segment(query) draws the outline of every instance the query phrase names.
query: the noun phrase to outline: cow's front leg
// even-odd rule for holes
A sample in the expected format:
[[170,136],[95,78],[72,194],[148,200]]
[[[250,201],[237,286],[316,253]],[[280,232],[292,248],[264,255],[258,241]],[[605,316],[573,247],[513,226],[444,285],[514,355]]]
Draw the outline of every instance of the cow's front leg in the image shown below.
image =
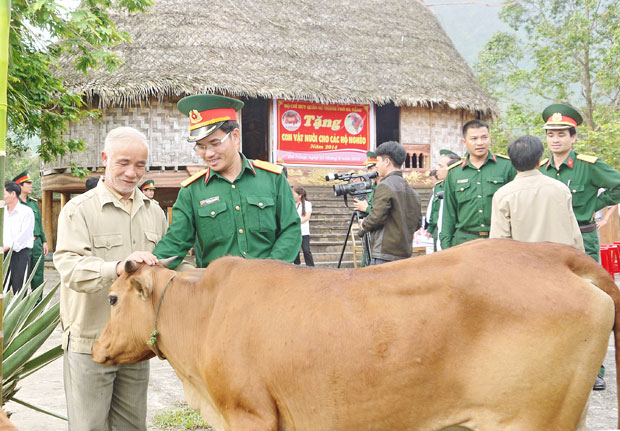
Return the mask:
[[242,408],[236,408],[227,415],[228,423],[230,427],[230,431],[278,431],[278,421],[277,414],[264,412],[252,411]]

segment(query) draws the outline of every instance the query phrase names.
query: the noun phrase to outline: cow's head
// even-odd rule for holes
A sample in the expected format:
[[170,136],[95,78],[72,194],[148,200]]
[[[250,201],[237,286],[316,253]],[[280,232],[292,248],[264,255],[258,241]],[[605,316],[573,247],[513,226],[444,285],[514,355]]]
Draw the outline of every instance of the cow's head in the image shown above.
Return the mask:
[[147,343],[154,327],[155,313],[156,304],[152,296],[154,287],[165,284],[166,280],[171,276],[172,272],[162,267],[167,265],[177,257],[160,261],[160,264],[153,266],[142,264],[129,260],[125,261],[124,272],[112,285],[109,290],[108,300],[110,307],[110,318],[103,332],[93,345],[92,357],[95,362],[107,365],[112,365],[120,363],[133,363],[148,359],[154,356],[152,349]]

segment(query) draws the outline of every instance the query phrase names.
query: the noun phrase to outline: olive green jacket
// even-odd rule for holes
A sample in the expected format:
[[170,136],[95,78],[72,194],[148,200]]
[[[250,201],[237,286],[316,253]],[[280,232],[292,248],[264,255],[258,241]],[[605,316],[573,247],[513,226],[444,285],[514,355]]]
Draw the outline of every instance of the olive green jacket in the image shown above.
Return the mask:
[[182,188],[173,207],[172,223],[168,232],[157,246],[154,253],[159,258],[178,257],[170,267],[174,268],[180,263],[192,246],[196,245],[196,259],[198,267],[205,267],[214,259],[228,255],[250,258],[276,259],[292,263],[297,256],[301,245],[300,221],[289,184],[285,176],[254,166],[240,153],[242,160],[242,171],[232,183],[218,173],[207,169]]
[[441,247],[445,249],[452,246],[455,232],[460,229],[470,232],[489,232],[490,228],[492,204],[492,198],[494,194],[500,187],[509,182],[515,177],[516,171],[506,156],[495,155],[490,150],[486,160],[480,168],[475,167],[469,160],[469,154],[466,154],[465,159],[459,164],[453,165],[444,181],[444,198],[442,222],[442,228],[440,233]]
[[20,202],[32,209],[35,219],[34,231],[33,234],[36,240],[37,237],[41,239],[41,242],[47,242],[44,231],[42,225],[42,218],[39,206],[36,200],[31,198],[28,196],[25,202],[20,200]]
[[[560,166],[556,167],[552,158],[542,165],[540,169],[543,174],[556,179],[567,185],[571,192],[573,209],[578,222],[581,225],[593,223],[593,215],[600,209],[620,203],[620,172],[616,170],[595,156],[580,155],[573,150]],[[601,188],[606,190],[599,194],[598,193]]]

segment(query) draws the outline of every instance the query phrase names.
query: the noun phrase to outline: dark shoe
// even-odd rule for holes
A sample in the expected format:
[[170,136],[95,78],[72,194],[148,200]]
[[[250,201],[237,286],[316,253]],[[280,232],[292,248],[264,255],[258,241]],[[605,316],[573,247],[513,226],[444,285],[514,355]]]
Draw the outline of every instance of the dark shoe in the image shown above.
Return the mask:
[[598,376],[597,376],[593,389],[595,391],[601,391],[606,389],[606,383],[603,378],[604,377]]

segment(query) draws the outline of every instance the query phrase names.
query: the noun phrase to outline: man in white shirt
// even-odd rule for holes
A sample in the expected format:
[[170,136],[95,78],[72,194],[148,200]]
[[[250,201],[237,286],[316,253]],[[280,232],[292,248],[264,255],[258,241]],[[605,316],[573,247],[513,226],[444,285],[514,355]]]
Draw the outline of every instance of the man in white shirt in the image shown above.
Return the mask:
[[16,182],[6,182],[4,190],[4,208],[3,243],[3,250],[5,254],[11,249],[13,250],[9,265],[10,275],[9,284],[15,294],[22,288],[30,259],[30,250],[33,246],[34,238],[34,215],[33,210],[19,202],[19,196],[21,192],[21,188]]

